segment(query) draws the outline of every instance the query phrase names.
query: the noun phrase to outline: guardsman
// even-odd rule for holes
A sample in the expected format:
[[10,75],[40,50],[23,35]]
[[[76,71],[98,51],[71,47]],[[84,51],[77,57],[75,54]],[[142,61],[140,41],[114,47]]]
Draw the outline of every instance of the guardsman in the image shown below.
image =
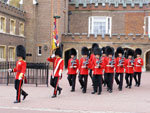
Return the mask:
[[91,93],[94,94],[97,92],[98,92],[98,95],[101,95],[102,89],[102,77],[104,65],[102,58],[101,54],[102,56],[102,52],[100,48],[97,48],[94,53],[95,55],[95,57],[93,61],[93,69],[92,67],[93,73],[93,79],[94,89],[93,87],[94,91]]
[[9,72],[16,72],[15,83],[15,87],[17,96],[16,97],[16,101],[13,103],[20,103],[21,101],[20,96],[21,98],[21,93],[23,96],[23,100],[25,100],[25,99],[28,95],[22,88],[23,82],[25,77],[26,69],[26,60],[25,62],[26,55],[26,51],[23,45],[18,45],[16,48],[17,57],[18,61],[17,60],[16,67],[13,69],[9,69]]
[[54,88],[54,92],[52,98],[58,97],[57,96],[57,90],[59,92],[58,95],[60,95],[62,90],[62,87],[61,89],[59,85],[59,81],[62,77],[62,75],[64,64],[64,62],[62,58],[61,59],[62,55],[62,48],[60,47],[55,50],[55,54],[51,54],[53,55],[49,57],[51,58],[46,59],[50,62],[53,62],[53,74],[52,72],[50,83],[53,88]]
[[70,55],[71,57],[68,62],[68,66],[67,71],[68,75],[68,79],[70,86],[72,86],[71,92],[74,92],[75,91],[76,77],[76,76],[78,72],[79,64],[79,60],[77,58],[77,53],[75,49],[73,47],[70,51]]
[[[141,74],[142,74],[143,59],[141,58],[142,50],[140,48],[138,48],[135,50],[136,57],[134,61],[134,80],[135,80],[135,83],[136,83],[135,86],[139,87],[141,82]],[[137,77],[138,74],[138,77]],[[138,78],[138,79],[137,79]]]
[[105,88],[106,84],[106,79],[105,74],[106,76],[105,71],[105,59],[107,58],[106,51],[106,47],[103,47],[102,50],[102,61],[104,65],[103,72],[103,76],[105,77],[102,77],[103,83]]
[[113,79],[114,73],[115,63],[115,59],[114,52],[113,48],[108,46],[106,50],[107,56],[106,60],[105,61],[105,66],[106,64],[105,69],[106,79],[107,87],[107,91],[110,93],[112,93],[113,87]]
[[83,47],[81,51],[82,57],[80,60],[79,69],[79,74],[80,72],[79,76],[79,80],[81,87],[83,93],[86,93],[87,87],[88,74],[88,70],[90,65],[89,64],[89,51],[87,47]]
[[130,49],[128,49],[127,52],[127,59],[125,61],[125,66],[126,72],[124,73],[126,73],[125,77],[126,83],[127,84],[126,87],[127,89],[128,87],[131,88],[132,84],[132,79],[134,71],[133,69],[134,65],[134,51]]
[[[124,49],[122,47],[118,47],[116,51],[117,58],[116,59],[115,67],[116,71],[115,76],[115,80],[118,86],[119,91],[122,91],[123,81],[124,67],[125,58],[124,55]],[[120,76],[120,79],[117,78]]]
[[99,45],[97,43],[93,43],[92,46],[90,58],[90,63],[89,61],[90,65],[90,70],[89,75],[91,78],[91,80],[93,80],[92,77],[93,77],[92,72],[92,67],[94,66],[92,66],[94,58],[95,58],[94,51],[96,48],[99,48]]

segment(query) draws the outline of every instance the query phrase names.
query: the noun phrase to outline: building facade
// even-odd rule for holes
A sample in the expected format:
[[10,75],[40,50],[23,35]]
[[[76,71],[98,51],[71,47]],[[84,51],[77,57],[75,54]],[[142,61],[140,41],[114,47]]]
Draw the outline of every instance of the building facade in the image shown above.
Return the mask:
[[144,60],[144,65],[143,70],[150,70],[150,42],[149,38],[150,34],[150,1],[148,0],[133,0],[135,1],[131,0],[126,1],[122,0],[91,0],[93,1],[87,0],[70,0],[69,5],[69,12],[70,12],[68,25],[69,23],[69,31],[71,32],[63,35],[64,53],[65,63],[67,66],[68,54],[70,48],[74,47],[78,52],[78,56],[80,59],[81,55],[81,50],[82,46],[87,46],[90,50],[92,43],[98,43],[100,47],[109,46],[107,45],[114,47],[115,49],[119,46],[122,46],[124,48],[132,48],[133,50],[138,47],[142,48],[143,52],[142,57]]
[[7,61],[14,61],[16,60],[16,56],[15,49],[18,44],[26,45],[25,44],[25,34],[24,30],[25,26],[25,12],[19,9],[9,5],[5,3],[0,1],[0,62]]

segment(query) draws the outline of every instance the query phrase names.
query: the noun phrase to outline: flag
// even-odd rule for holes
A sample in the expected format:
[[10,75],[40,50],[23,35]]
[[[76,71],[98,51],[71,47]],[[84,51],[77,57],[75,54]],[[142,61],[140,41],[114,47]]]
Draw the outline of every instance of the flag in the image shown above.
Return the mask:
[[57,48],[58,47],[59,47],[58,33],[56,26],[56,19],[55,17],[54,24],[54,28],[52,38],[52,48],[53,50]]

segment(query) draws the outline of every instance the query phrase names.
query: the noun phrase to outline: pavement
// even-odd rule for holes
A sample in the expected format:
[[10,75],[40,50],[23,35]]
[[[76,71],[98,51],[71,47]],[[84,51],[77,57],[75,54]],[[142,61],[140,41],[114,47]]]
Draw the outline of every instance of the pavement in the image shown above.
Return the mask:
[[80,86],[77,77],[76,84],[76,91],[74,92],[70,92],[71,89],[67,80],[67,76],[65,71],[64,74],[63,78],[60,82],[60,85],[63,89],[62,94],[56,98],[51,98],[51,97],[53,93],[53,89],[51,86],[47,87],[45,86],[47,85],[42,85],[37,87],[34,85],[24,84],[23,88],[29,95],[25,100],[18,104],[14,104],[13,101],[15,100],[16,92],[13,85],[6,86],[1,84],[0,87],[0,113],[150,113],[150,72],[146,72],[142,74],[142,78],[141,85],[140,87],[134,87],[135,83],[133,79],[133,85],[131,89],[129,89],[125,88],[125,78],[124,81],[123,91],[118,91],[117,86],[115,81],[114,80],[113,89],[113,93],[109,93],[107,92],[105,87],[103,87],[103,90],[101,95],[94,94],[93,96],[91,93],[93,91],[92,89],[90,77],[88,79],[88,84],[87,93],[83,94],[80,88]]

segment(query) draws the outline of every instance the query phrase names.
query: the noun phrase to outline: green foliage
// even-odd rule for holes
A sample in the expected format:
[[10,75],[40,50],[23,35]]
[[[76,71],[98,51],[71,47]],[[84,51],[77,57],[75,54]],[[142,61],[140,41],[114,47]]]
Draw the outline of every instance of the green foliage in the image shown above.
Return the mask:
[[21,0],[10,0],[10,5],[14,6],[15,7],[19,8],[20,6],[19,1]]

